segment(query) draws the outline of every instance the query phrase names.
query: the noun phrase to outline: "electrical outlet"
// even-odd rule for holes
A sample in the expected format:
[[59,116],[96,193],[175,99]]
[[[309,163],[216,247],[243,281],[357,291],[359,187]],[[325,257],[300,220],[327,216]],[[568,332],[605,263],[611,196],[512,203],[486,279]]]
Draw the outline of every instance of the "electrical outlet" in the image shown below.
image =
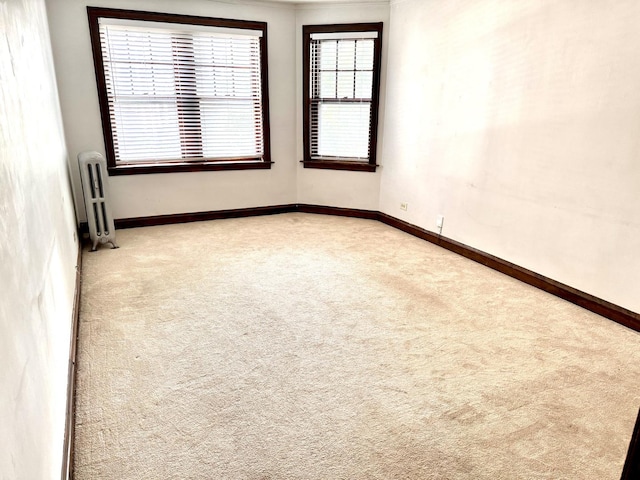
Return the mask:
[[408,209],[408,203],[401,203],[400,205],[400,209],[404,211],[407,211]]

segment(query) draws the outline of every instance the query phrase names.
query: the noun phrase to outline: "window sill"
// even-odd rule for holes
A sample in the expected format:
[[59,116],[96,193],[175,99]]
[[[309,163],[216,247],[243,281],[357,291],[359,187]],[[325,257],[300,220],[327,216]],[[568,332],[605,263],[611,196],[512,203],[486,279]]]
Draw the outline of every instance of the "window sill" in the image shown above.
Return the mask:
[[302,161],[304,168],[326,169],[335,170],[343,170],[367,172],[375,172],[378,165],[368,163],[368,162],[343,161],[331,160],[312,160],[310,161]]
[[231,170],[270,169],[273,162],[257,161],[240,161],[236,162],[174,162],[152,163],[130,164],[123,164],[115,166],[108,166],[109,176],[147,174],[184,172],[214,171]]

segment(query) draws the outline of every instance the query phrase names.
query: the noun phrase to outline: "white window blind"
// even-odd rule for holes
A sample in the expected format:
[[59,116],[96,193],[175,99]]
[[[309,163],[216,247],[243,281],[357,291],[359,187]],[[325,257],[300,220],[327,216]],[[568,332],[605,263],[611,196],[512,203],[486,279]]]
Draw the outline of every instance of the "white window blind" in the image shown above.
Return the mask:
[[116,162],[128,163],[158,161],[213,160],[233,161],[263,159],[264,151],[260,41],[261,32],[257,31],[206,27],[100,18],[99,30],[110,121]]
[[377,32],[345,32],[341,34],[312,34],[310,41],[310,146],[312,159],[333,158],[343,160],[368,161],[370,154],[371,122],[374,70],[374,40],[377,36]]

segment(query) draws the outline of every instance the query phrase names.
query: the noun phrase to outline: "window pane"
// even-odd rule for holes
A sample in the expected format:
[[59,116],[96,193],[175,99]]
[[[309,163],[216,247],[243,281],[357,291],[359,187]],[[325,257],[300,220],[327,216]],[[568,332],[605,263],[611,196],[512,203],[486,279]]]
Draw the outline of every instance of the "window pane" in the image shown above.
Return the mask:
[[254,63],[252,59],[256,54],[257,38],[253,37],[232,35],[224,36],[220,35],[216,36],[212,36],[201,34],[193,34],[193,41],[195,56],[198,63],[230,67],[251,67]]
[[338,43],[338,69],[343,70],[347,69],[349,70],[353,70],[355,66],[355,40],[340,40]]
[[259,94],[255,90],[255,83],[259,81],[259,76],[257,71],[252,71],[247,69],[237,70],[229,68],[214,66],[194,66],[195,74],[195,90],[200,97],[250,97]]
[[342,72],[338,72],[338,85],[337,98],[354,98],[354,71]]
[[372,95],[373,81],[373,72],[365,72],[359,71],[355,73],[356,80],[355,97],[360,98],[370,99]]
[[165,102],[137,100],[118,102],[113,109],[114,124],[118,127],[114,129],[114,140],[116,148],[116,154],[120,160],[130,162],[150,160],[173,160],[181,158],[181,147],[178,114],[174,100]]
[[172,48],[170,38],[145,32],[109,29],[106,37],[109,42],[108,48],[103,48],[103,53],[108,62],[105,66],[105,73],[113,88],[114,96],[131,95],[152,95],[163,96],[172,95],[175,89],[173,66],[171,60]]
[[357,40],[357,51],[356,70],[373,70],[374,46],[374,40]]
[[105,51],[110,62],[130,62],[151,64],[158,61],[162,62],[171,57],[172,51],[172,47],[170,39],[167,35],[150,31],[142,31],[134,29],[127,29],[123,27],[111,26],[106,29],[105,35],[109,46]]
[[336,53],[337,45],[337,41],[333,40],[326,40],[324,41],[317,42],[317,45],[319,45],[319,54],[318,58],[319,64],[319,68],[322,70],[335,70],[337,67]]
[[111,65],[106,73],[112,80],[113,91],[115,96],[135,95],[170,96],[174,94],[175,90],[174,73],[172,65],[156,65],[115,63]]
[[260,73],[259,54],[259,45],[257,39],[245,37],[231,37],[229,38],[194,38],[194,59],[198,89],[198,94],[205,96],[251,96],[254,90],[259,90],[259,77]]
[[205,157],[233,158],[238,157],[255,157],[261,155],[261,143],[262,131],[256,132],[255,126],[259,119],[259,114],[253,101],[247,100],[219,99],[221,100],[211,100],[201,103],[201,115],[203,135],[203,152]]
[[320,81],[320,98],[336,98],[336,72],[321,72],[319,77]]
[[319,108],[317,132],[318,139],[317,144],[317,155],[324,156],[368,158],[370,103],[335,103],[333,104],[321,104]]
[[258,157],[262,155],[262,109],[261,105],[259,47],[258,38],[238,36],[225,38],[194,38],[194,58],[196,65],[196,80],[202,130],[202,153],[205,158],[229,158]]

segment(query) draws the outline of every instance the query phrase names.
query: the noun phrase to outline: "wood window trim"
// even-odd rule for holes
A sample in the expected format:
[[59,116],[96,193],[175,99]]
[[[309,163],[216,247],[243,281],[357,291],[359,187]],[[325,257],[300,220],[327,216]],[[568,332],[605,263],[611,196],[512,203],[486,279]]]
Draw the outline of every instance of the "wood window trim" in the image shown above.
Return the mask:
[[[177,14],[86,6],[87,10],[95,73],[108,171],[109,175],[120,175],[185,172],[233,170],[270,169],[274,162],[271,160],[269,110],[267,23],[263,22]],[[255,30],[261,31],[260,48],[261,87],[262,91],[263,153],[262,158],[237,160],[232,161],[221,159],[203,159],[149,162],[116,162],[113,139],[100,38],[99,18],[112,18],[155,22]]]
[[367,162],[344,161],[336,160],[317,160],[304,161],[301,162],[304,168],[306,168],[336,170],[344,170],[366,172],[375,172],[378,166]]
[[[303,25],[303,158],[302,163],[304,168],[359,171],[363,172],[375,172],[378,166],[376,162],[379,112],[380,88],[383,22],[369,23],[331,24],[319,25]],[[311,34],[316,33],[342,33],[345,32],[377,32],[378,36],[375,44],[373,64],[373,82],[371,104],[370,136],[369,141],[369,161],[358,161],[324,158],[311,158],[311,142],[310,137],[311,131],[310,110],[311,106],[310,91],[310,76],[311,72],[310,63],[310,56]]]

